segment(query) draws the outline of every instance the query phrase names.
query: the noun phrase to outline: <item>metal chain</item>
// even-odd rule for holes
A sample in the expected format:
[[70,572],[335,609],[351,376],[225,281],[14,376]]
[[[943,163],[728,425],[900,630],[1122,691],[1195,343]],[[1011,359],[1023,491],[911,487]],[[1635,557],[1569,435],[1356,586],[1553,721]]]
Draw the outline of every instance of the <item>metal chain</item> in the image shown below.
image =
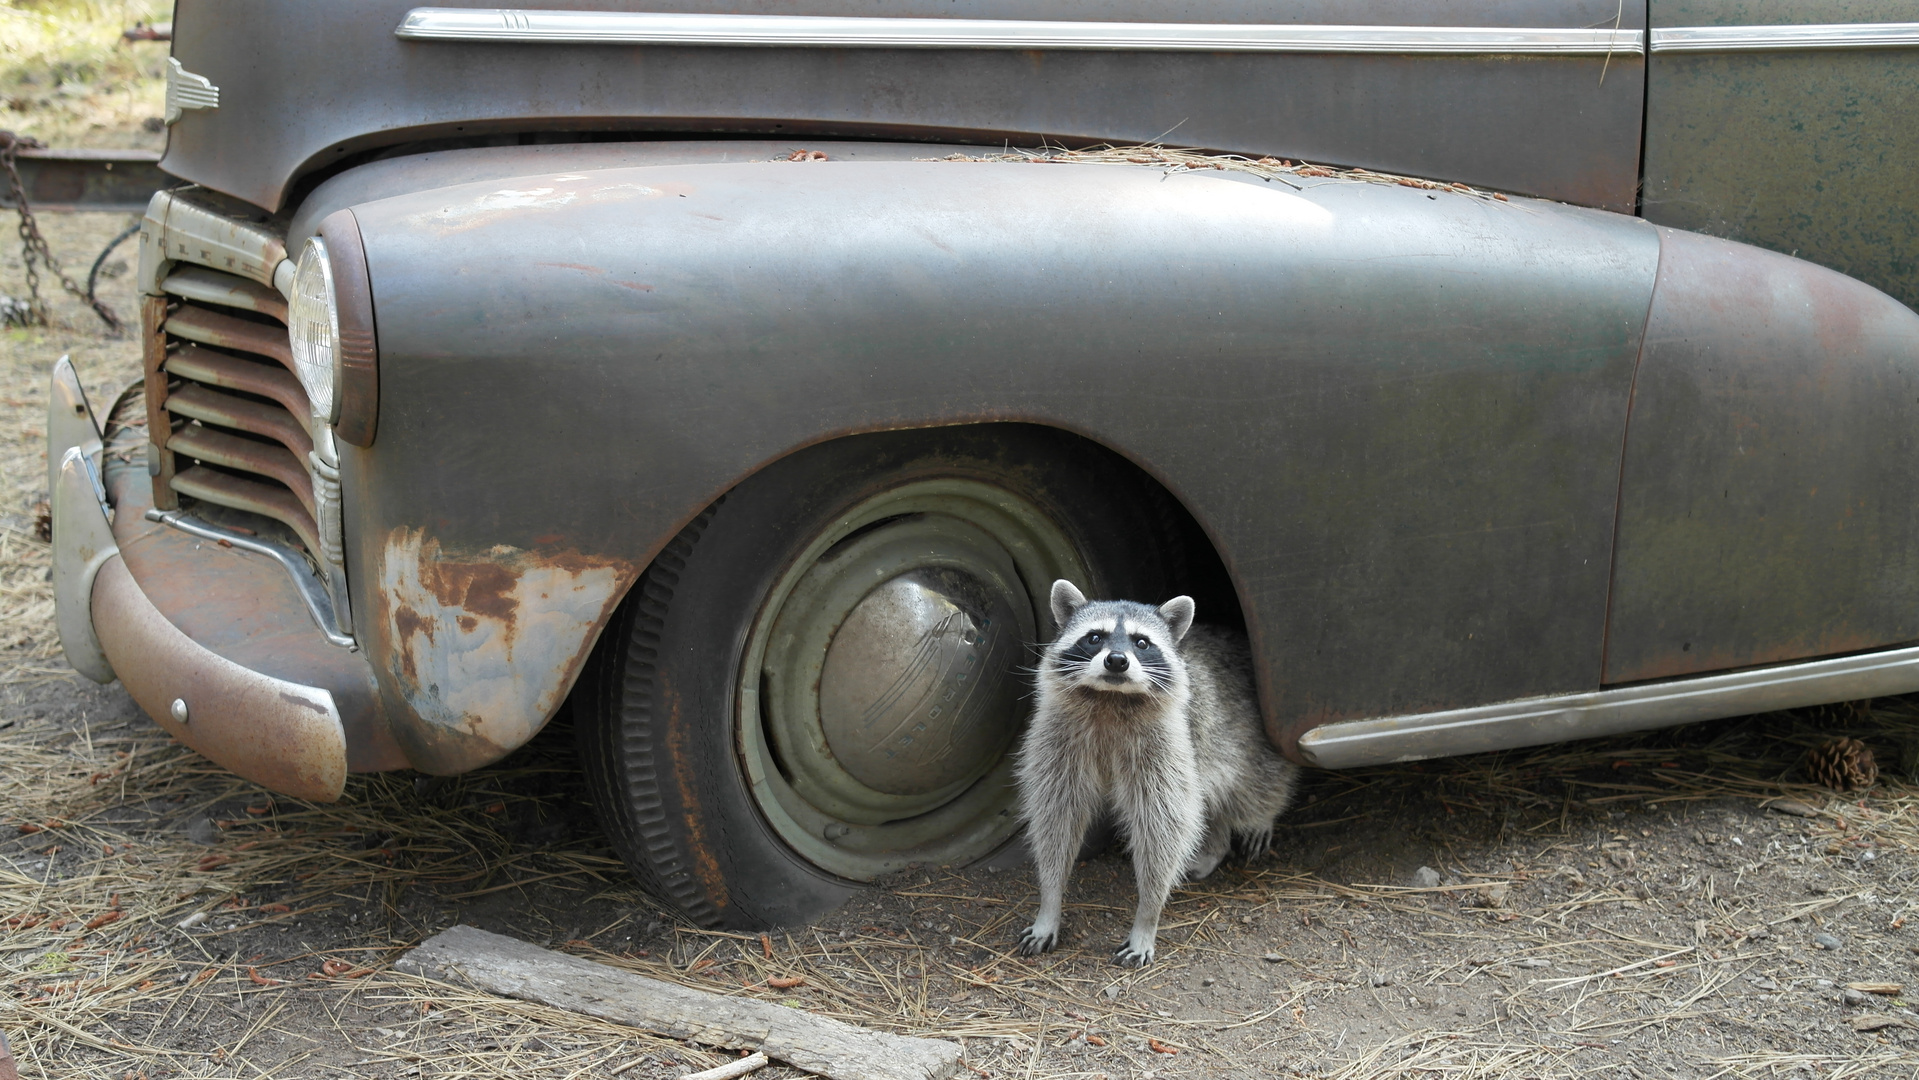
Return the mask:
[[0,167],[4,168],[18,214],[17,232],[21,240],[24,271],[29,294],[28,318],[41,326],[48,323],[47,309],[40,294],[38,266],[44,266],[57,277],[65,290],[86,304],[116,333],[123,331],[123,323],[112,309],[83,288],[63,271],[38,228],[16,166],[17,150],[24,148],[43,148],[37,140],[0,130]]

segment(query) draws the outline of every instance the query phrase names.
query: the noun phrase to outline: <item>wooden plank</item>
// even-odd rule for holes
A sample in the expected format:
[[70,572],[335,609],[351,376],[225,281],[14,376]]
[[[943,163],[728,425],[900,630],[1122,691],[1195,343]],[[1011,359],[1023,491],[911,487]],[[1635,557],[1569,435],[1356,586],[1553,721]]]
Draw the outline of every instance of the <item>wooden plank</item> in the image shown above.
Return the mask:
[[957,1070],[960,1049],[955,1043],[872,1031],[793,1008],[715,994],[656,980],[463,925],[430,938],[395,963],[399,970],[626,1024],[666,1036],[728,1049],[753,1049],[804,1070],[838,1080],[944,1080]]

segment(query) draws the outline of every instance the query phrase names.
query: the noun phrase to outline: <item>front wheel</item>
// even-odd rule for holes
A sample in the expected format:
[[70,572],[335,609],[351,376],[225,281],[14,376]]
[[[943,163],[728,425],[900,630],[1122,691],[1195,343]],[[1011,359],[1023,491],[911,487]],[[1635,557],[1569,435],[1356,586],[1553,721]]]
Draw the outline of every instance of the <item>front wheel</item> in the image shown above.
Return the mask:
[[808,920],[838,904],[859,883],[912,864],[962,865],[1009,843],[1018,827],[1010,755],[1029,708],[1028,669],[1051,630],[1047,596],[1053,579],[1069,577],[1093,595],[1161,596],[1177,547],[1167,495],[1118,458],[1047,428],[1011,426],[886,433],[821,445],[782,460],[743,482],[680,533],[642,577],[603,634],[577,696],[580,745],[589,788],[609,837],[644,884],[704,925],[753,929]]

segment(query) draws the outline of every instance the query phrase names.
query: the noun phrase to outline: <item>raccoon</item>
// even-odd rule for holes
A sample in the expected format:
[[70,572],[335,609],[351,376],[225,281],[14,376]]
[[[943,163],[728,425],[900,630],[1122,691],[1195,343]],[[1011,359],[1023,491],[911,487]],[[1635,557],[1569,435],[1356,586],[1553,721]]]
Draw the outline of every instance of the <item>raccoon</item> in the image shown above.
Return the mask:
[[1174,885],[1211,874],[1237,841],[1248,855],[1263,853],[1270,844],[1274,821],[1291,800],[1298,769],[1274,750],[1263,733],[1254,695],[1249,648],[1243,634],[1194,624],[1195,601],[1182,595],[1155,607],[1130,601],[1089,602],[1072,583],[1059,579],[1050,593],[1058,637],[1044,649],[1037,675],[1037,709],[1021,744],[1016,777],[1040,891],[1039,915],[1018,942],[1021,953],[1031,956],[1054,948],[1060,931],[1063,890],[1085,833],[1101,809],[1112,808],[1131,851],[1139,900],[1130,935],[1116,950],[1114,963],[1138,968],[1153,960],[1160,912]]

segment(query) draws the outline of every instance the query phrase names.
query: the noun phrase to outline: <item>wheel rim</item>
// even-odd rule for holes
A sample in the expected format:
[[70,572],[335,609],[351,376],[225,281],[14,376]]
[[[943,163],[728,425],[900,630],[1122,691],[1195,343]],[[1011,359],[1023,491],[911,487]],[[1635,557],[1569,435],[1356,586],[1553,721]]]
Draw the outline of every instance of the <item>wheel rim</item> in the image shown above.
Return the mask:
[[1086,568],[1065,532],[1032,502],[989,483],[940,478],[907,484],[861,502],[812,539],[772,588],[748,637],[735,719],[741,761],[758,808],[781,839],[806,861],[842,877],[865,881],[912,863],[963,864],[988,854],[1010,839],[1017,827],[1010,752],[1028,707],[1023,667],[1044,623],[1050,583],[1061,576],[1086,581]]

